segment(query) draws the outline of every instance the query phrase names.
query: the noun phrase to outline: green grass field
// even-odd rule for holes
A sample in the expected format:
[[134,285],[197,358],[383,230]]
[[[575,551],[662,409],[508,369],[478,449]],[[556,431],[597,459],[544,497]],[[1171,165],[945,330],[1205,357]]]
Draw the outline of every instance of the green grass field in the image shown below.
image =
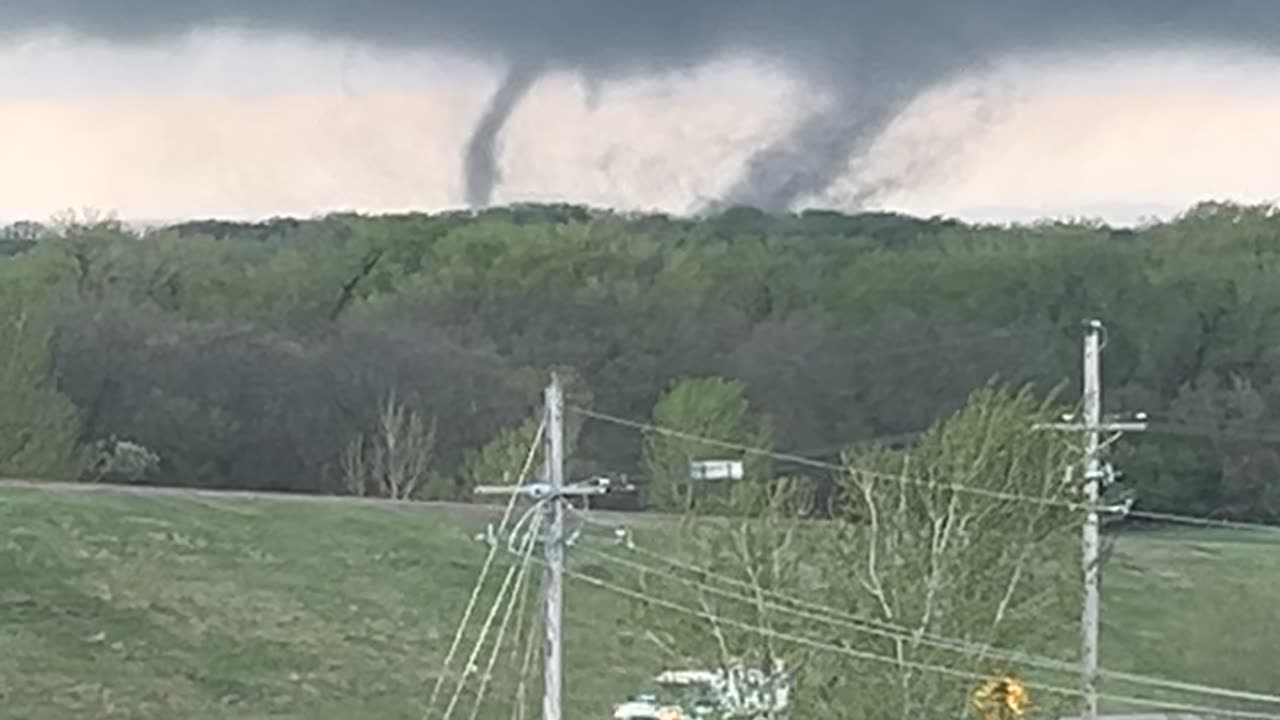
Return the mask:
[[[1280,694],[1280,534],[1210,530],[1134,533],[1121,536],[1104,576],[1103,665],[1114,669],[1273,694]],[[1280,714],[1280,708],[1271,707],[1266,711]],[[1200,699],[1197,704],[1214,704]]]
[[[438,669],[486,549],[471,537],[485,526],[485,510],[453,511],[325,500],[249,499],[0,487],[0,717],[36,720],[71,718],[212,719],[286,718],[339,719],[422,718]],[[1144,534],[1123,537],[1107,573],[1104,666],[1268,692],[1280,686],[1280,546],[1227,535]],[[644,680],[658,661],[641,647],[621,641],[629,612],[626,602],[586,586],[568,585],[566,672],[574,689],[565,700],[567,718],[607,718],[611,702]],[[492,690],[495,704],[482,707],[479,718],[508,717],[501,705],[514,694],[511,668],[520,658],[503,654]],[[470,717],[468,701],[454,717]]]

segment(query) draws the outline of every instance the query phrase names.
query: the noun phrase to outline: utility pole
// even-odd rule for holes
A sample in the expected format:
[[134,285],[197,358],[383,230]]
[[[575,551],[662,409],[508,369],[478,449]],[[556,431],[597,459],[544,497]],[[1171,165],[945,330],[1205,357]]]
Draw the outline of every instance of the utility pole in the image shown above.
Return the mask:
[[1097,505],[1100,499],[1103,471],[1100,453],[1101,444],[1100,427],[1102,418],[1101,375],[1102,324],[1095,319],[1087,323],[1083,357],[1083,406],[1085,433],[1085,472],[1084,497],[1086,513],[1082,536],[1084,589],[1082,620],[1082,640],[1081,655],[1084,698],[1084,720],[1097,720],[1098,710],[1097,686],[1099,661],[1100,607],[1099,567],[1100,563],[1100,522]]
[[547,533],[544,545],[546,565],[544,580],[544,610],[545,647],[543,720],[561,720],[563,587],[564,555],[564,507],[560,499],[564,491],[563,390],[558,376],[554,374],[545,394],[546,431],[545,436],[545,475],[548,487],[549,497],[543,508]]
[[483,495],[502,495],[519,494],[541,505],[535,509],[543,513],[544,576],[542,605],[544,613],[544,675],[543,720],[562,720],[563,661],[562,648],[563,626],[563,584],[565,565],[565,548],[570,541],[565,534],[565,499],[571,497],[587,497],[632,490],[630,486],[615,487],[611,480],[601,477],[582,482],[566,483],[564,467],[565,461],[564,404],[563,384],[555,373],[544,393],[544,481],[520,486],[478,486],[474,492]]
[[[1135,415],[1136,422],[1102,422],[1101,355],[1105,330],[1101,321],[1094,319],[1086,322],[1083,352],[1082,423],[1074,424],[1070,416],[1063,419],[1068,422],[1044,426],[1052,429],[1084,432],[1084,480],[1083,491],[1085,515],[1082,534],[1083,605],[1081,623],[1081,666],[1084,707],[1082,720],[1098,720],[1099,641],[1100,637],[1100,561],[1101,547],[1100,524],[1100,501],[1104,484],[1114,480],[1114,470],[1101,459],[1104,448],[1103,433],[1115,433],[1107,445],[1126,431],[1146,430],[1146,416],[1142,413]],[[1106,508],[1106,510],[1123,512],[1126,508]]]

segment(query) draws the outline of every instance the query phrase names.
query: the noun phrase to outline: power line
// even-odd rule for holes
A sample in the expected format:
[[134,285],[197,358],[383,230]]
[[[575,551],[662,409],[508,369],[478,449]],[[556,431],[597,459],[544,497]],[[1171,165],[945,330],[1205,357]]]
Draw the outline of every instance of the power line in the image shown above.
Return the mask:
[[[988,656],[1054,671],[1078,672],[1078,664],[1043,656],[922,632],[891,623],[858,616],[780,592],[761,588],[729,576],[673,559],[666,555],[643,549],[632,543],[627,546],[632,551],[658,560],[668,565],[781,600],[781,603],[765,603],[772,609],[791,615],[890,639],[916,641],[922,644],[979,658]],[[1102,670],[1101,677],[1145,686],[1231,699],[1280,704],[1280,696],[1269,695],[1129,673]],[[685,585],[749,604],[759,604],[759,598],[720,589],[703,582],[675,577],[658,569],[597,550],[586,550],[597,557],[643,572],[651,572]],[[811,611],[797,610],[797,606]]]
[[[566,409],[579,415],[624,427],[744,453],[817,469],[840,473],[855,472],[871,477],[889,481],[982,496],[1000,500],[1077,510],[1085,509],[1081,504],[1067,500],[1034,496],[922,479],[902,474],[889,473],[817,459],[709,437],[569,405]],[[1126,517],[1208,527],[1280,533],[1280,526],[1261,523],[1225,520],[1204,517],[1130,509],[1124,513]]]
[[1263,444],[1280,444],[1280,432],[1272,432],[1265,430],[1251,430],[1244,422],[1234,421],[1217,424],[1209,422],[1171,421],[1161,421],[1150,426],[1148,431],[1165,435],[1201,437],[1216,439],[1229,439],[1253,441]]
[[[818,458],[840,454],[851,449],[878,445],[891,447],[905,445],[924,438],[932,431],[928,428],[917,430],[886,434],[863,438],[840,444],[828,444],[820,447],[792,450],[788,454]],[[1082,403],[1078,399],[1072,412],[1078,412]]]
[[570,405],[569,410],[582,416],[638,430],[758,456],[768,457],[783,462],[840,473],[854,472],[870,477],[894,482],[975,495],[995,499],[1077,510],[1082,508],[1078,503],[1049,497],[1039,497],[963,485],[926,480],[910,476],[839,464],[724,440],[716,439],[640,421],[636,421]]
[[[532,554],[536,546],[536,539],[542,517],[538,517],[532,523],[526,534],[517,573],[515,586],[511,593],[504,616],[501,622],[487,663],[482,676],[469,720],[477,720],[485,693],[491,680],[493,671],[502,648],[507,628],[516,610],[517,604],[523,609],[528,593],[528,587],[525,582],[527,577]],[[477,641],[477,649],[483,643],[484,634]],[[495,608],[501,601],[501,594],[495,601]]]
[[511,720],[523,720],[527,706],[526,695],[533,668],[535,651],[538,646],[537,639],[540,626],[535,615],[534,622],[530,623],[525,637],[523,657],[519,669],[512,708],[512,715]]
[[[424,718],[429,717],[436,702],[446,676],[460,646],[467,626],[478,602],[483,586],[498,550],[497,544],[491,546],[482,565],[480,572],[441,668],[424,713]],[[536,431],[516,480],[517,485],[523,484],[531,468],[545,430],[545,422],[540,422]],[[499,526],[500,531],[504,531],[514,511],[518,495],[513,493],[504,510]]]
[[[946,485],[903,476],[897,476],[856,468],[846,468],[835,464],[739,443],[710,438],[696,434],[583,409],[571,408],[581,415],[647,432],[734,450],[740,452],[775,458],[830,471],[864,472],[871,477],[884,477],[897,482],[949,487],[954,492],[979,491],[975,494],[1000,496],[1005,499],[1043,503],[1044,499],[1005,493],[998,493],[957,485]],[[1128,674],[1125,678],[1116,672],[1107,675],[1120,680],[1186,692],[1193,692],[1215,696],[1255,701],[1277,702],[1277,698],[1258,694]],[[1198,518],[1138,511],[1134,517],[1172,521],[1194,522],[1206,526],[1245,528],[1250,529],[1264,528],[1268,531],[1280,531],[1280,528],[1243,523],[1224,522],[1208,518]],[[1090,684],[1086,685],[1089,703],[1092,708],[1100,696],[1092,683],[1103,675],[1095,665],[1089,676]],[[1044,659],[1023,656],[1023,660],[1032,660],[1043,667],[1047,664]],[[1063,670],[1063,665],[1048,659],[1055,670]],[[944,647],[956,649],[953,642],[945,641]],[[867,633],[864,624],[856,628]],[[831,623],[829,618],[817,618]],[[1067,506],[1079,507],[1072,503]]]
[[[849,615],[839,611],[769,590],[752,588],[765,596],[784,598],[784,602],[807,608],[817,608],[815,613],[777,602],[761,602],[758,598],[718,588],[708,584],[667,574],[658,569],[596,550],[587,550],[593,556],[645,573],[652,573],[680,584],[726,598],[752,604],[759,604],[782,613],[893,640],[919,640],[924,644],[943,649],[972,653],[963,641],[948,642],[937,636],[922,633],[918,634],[901,627]],[[1002,651],[993,646],[972,646],[989,650],[988,654],[1012,661],[1022,661],[1026,664],[1039,665],[1044,669],[1074,672],[1076,668],[1075,664],[1009,651]],[[737,586],[740,581],[705,570],[684,566],[688,570]],[[677,568],[682,565],[672,562]]]
[[859,447],[904,445],[921,438],[928,433],[924,430],[880,435],[839,444],[830,444],[798,450],[787,451],[791,454],[816,458],[837,455],[841,454],[851,449]]
[[[533,543],[533,535],[528,535],[525,540],[525,547],[520,551],[523,555],[521,563],[510,565],[494,599],[469,656],[461,673],[452,695],[442,715],[442,720],[448,720],[460,699],[464,685],[474,666],[500,609],[514,580],[519,588],[523,583]],[[498,643],[494,652],[495,657],[512,610],[515,599],[513,595],[507,614],[502,621]],[[487,681],[482,679],[483,683],[477,699],[477,704],[481,701]]]
[[[886,656],[836,645],[804,636],[787,633],[720,616],[632,590],[616,584],[574,571],[565,570],[566,576],[597,588],[641,602],[659,606],[678,613],[690,615],[715,623],[735,627],[741,630],[822,651],[840,654],[856,659],[894,665],[905,668],[970,680],[985,680],[981,674],[952,667],[918,662]],[[1118,703],[1163,709],[1199,713],[1222,717],[1255,718],[1262,720],[1280,720],[1280,714],[1232,710],[1182,703],[1171,703],[1130,696],[1099,693],[1098,698]],[[1079,698],[1082,691],[1036,682],[1031,686],[1050,693]]]
[[1126,513],[1128,517],[1153,521],[1209,528],[1214,528],[1274,534],[1280,535],[1280,526],[1268,524],[1176,514],[1131,509]]

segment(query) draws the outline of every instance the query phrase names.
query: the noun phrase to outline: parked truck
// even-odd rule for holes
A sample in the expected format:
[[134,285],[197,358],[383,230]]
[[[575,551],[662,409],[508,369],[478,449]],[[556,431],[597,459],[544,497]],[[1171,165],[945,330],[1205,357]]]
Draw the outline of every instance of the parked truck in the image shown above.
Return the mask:
[[794,689],[793,676],[782,663],[775,663],[770,673],[739,664],[713,671],[699,670],[668,670],[657,675],[646,690],[634,694],[614,707],[613,720],[788,720]]

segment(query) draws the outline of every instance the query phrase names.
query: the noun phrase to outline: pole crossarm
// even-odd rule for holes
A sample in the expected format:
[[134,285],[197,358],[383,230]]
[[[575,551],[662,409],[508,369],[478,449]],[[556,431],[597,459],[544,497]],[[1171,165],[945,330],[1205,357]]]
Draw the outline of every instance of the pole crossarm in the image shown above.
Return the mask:
[[571,484],[554,490],[550,483],[542,482],[532,483],[520,486],[502,485],[481,485],[473,489],[476,494],[490,496],[515,494],[524,496],[536,502],[541,502],[554,497],[558,498],[606,495],[615,492],[626,491],[630,488],[615,488],[599,479]]
[[1082,423],[1039,423],[1032,425],[1032,429],[1043,430],[1062,430],[1062,432],[1079,433],[1139,433],[1148,428],[1150,424],[1145,420],[1134,420],[1121,423],[1099,423],[1095,425],[1089,425]]
[[1051,430],[1084,433],[1099,432],[1116,432],[1120,433],[1131,432],[1141,432],[1147,430],[1149,426],[1148,421],[1126,421],[1124,422],[1105,422],[1094,425],[1079,423],[1064,422],[1060,423],[1038,423],[1032,427],[1037,430]]

